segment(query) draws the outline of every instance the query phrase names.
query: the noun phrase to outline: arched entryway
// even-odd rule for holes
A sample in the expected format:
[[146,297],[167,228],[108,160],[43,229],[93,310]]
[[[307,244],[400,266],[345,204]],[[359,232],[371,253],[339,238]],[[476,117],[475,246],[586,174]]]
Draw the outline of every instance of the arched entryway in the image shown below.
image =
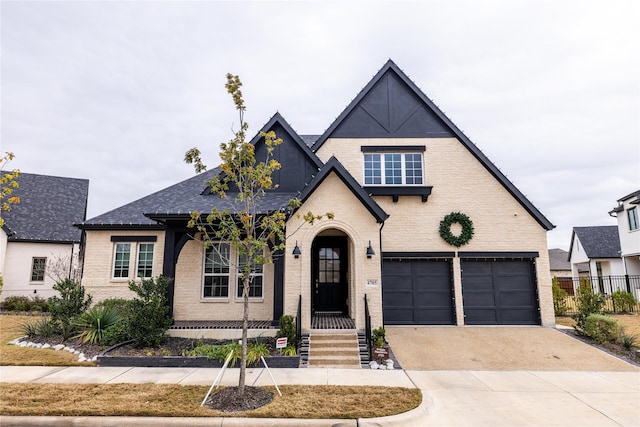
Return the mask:
[[[314,321],[311,323],[330,325],[338,322],[334,327],[343,328],[347,326],[338,326],[345,321],[350,320],[349,311],[350,270],[349,265],[349,238],[344,232],[334,229],[323,232],[316,236],[312,244],[311,269],[311,310]],[[332,319],[325,321],[320,319]],[[347,322],[350,326],[352,322]]]

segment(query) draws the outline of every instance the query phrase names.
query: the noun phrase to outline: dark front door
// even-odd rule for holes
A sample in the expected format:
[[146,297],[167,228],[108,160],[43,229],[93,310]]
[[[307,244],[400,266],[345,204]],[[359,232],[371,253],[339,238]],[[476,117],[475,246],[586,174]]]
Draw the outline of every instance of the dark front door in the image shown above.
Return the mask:
[[346,278],[347,274],[347,238],[343,236],[336,237],[332,236],[330,237],[319,237],[315,239],[313,246],[312,293],[312,304],[313,312],[339,312],[345,314],[347,313],[347,291],[348,287]]

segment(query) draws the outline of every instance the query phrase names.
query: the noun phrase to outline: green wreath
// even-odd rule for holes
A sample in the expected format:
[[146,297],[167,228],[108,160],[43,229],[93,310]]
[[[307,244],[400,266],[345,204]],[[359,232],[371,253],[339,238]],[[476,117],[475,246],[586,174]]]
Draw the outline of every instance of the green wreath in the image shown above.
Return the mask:
[[[459,247],[468,243],[471,239],[473,237],[474,231],[473,223],[468,216],[460,212],[453,212],[444,217],[444,218],[440,223],[439,229],[440,237],[452,246]],[[460,235],[456,236],[451,232],[451,226],[455,223],[462,225],[462,230]]]

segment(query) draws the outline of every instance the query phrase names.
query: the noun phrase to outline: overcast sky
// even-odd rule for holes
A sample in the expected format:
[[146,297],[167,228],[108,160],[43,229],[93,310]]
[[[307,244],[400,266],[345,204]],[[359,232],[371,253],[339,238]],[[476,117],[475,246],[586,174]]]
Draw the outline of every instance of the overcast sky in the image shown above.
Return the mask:
[[390,57],[558,228],[548,234],[549,246],[568,250],[572,226],[617,224],[607,213],[621,197],[640,188],[640,1],[445,1],[413,2],[165,2],[159,1],[99,2],[1,1],[1,151],[13,151],[17,157],[11,165],[25,172],[90,179],[88,219],[194,175],[193,169],[182,161],[186,149],[199,146],[209,167],[216,166],[219,143],[230,139],[237,118],[224,86],[227,71],[241,76],[252,135],[278,110],[299,134],[321,134]]

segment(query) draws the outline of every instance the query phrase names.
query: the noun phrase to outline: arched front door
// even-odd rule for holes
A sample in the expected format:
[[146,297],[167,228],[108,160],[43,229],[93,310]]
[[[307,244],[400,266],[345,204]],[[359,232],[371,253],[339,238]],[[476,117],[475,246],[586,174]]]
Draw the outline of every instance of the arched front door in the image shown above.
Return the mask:
[[312,313],[325,312],[348,314],[347,304],[348,292],[347,270],[348,248],[346,236],[319,236],[314,241],[312,248]]

